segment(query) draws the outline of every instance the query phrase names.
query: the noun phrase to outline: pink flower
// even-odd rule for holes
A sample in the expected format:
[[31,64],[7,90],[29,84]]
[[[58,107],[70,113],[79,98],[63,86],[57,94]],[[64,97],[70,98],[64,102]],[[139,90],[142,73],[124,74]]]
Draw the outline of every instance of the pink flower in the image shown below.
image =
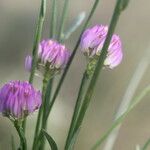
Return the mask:
[[[107,34],[108,30],[108,27],[106,26],[101,25],[97,25],[93,27],[86,30],[85,31],[82,36],[81,39],[81,44],[80,42],[81,47],[81,51],[87,56],[91,59],[92,58],[96,58],[96,56],[100,56],[102,48],[106,39]],[[121,61],[123,56],[122,50],[122,46],[121,41],[119,37],[119,36],[114,34],[112,37],[109,47],[107,51],[108,51],[107,58],[105,60],[104,65],[107,66],[112,69],[113,68],[120,64]]]
[[[69,59],[71,54],[69,50],[65,47],[66,46],[61,44],[56,41],[49,39],[46,40],[42,40],[44,41],[40,42],[38,50],[38,66],[43,66],[48,65],[50,69],[59,70],[63,69],[66,65]],[[31,68],[32,60],[31,56],[27,56],[26,58],[25,65],[26,70],[28,70],[28,72]]]
[[32,113],[36,110],[40,108],[42,100],[41,99],[41,94],[40,92],[35,90],[31,84],[26,81],[20,82],[22,81],[10,81],[10,82],[4,85],[0,90],[0,112],[4,115],[8,117],[11,117],[15,119],[21,119],[25,117],[31,113]]

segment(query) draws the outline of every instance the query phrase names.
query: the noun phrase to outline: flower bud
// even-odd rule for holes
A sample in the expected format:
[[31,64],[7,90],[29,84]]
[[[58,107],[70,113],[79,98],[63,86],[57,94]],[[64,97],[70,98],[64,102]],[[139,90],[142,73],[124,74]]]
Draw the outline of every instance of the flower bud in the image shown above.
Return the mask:
[[[71,54],[69,50],[67,49],[66,49],[65,45],[63,45],[59,43],[56,41],[49,39],[45,40],[41,41],[38,48],[38,60],[37,69],[41,71],[42,73],[44,69],[45,71],[45,67],[47,67],[51,70],[50,71],[54,73],[54,72],[61,71],[66,65],[69,59]],[[31,67],[31,60],[32,60],[28,55],[26,58],[25,65],[26,70],[30,71],[29,70]]]
[[35,90],[31,84],[26,81],[10,81],[10,82],[4,85],[0,90],[0,112],[4,115],[10,118],[12,118],[16,120],[20,119],[24,119],[27,116],[32,113],[36,110],[40,108],[42,100],[41,99],[41,94],[40,92]]
[[[81,51],[90,59],[95,59],[99,58],[96,56],[100,56],[101,52],[102,49],[107,36],[108,28],[109,27],[101,25],[97,25],[93,27],[86,30],[85,31],[82,36],[81,39],[81,44],[80,42],[81,47]],[[122,46],[121,41],[119,37],[119,36],[114,34],[112,37],[110,44],[107,51],[107,56],[104,62],[104,66],[107,66],[112,69],[118,65],[119,65],[122,59],[123,55],[122,50]]]

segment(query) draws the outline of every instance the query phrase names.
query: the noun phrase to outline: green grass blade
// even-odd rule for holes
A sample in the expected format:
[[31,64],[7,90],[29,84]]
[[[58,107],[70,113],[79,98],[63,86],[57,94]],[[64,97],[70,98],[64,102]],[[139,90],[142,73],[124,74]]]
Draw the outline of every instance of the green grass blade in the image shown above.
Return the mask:
[[69,0],[65,0],[63,8],[63,10],[61,18],[59,30],[58,37],[58,41],[61,41],[63,32],[64,30],[65,23],[68,10]]
[[58,150],[57,145],[56,143],[50,135],[44,130],[42,130],[42,132],[46,138],[51,148],[51,150]]
[[[41,3],[40,12],[37,25],[35,34],[34,39],[33,49],[32,54],[32,67],[29,79],[29,83],[31,83],[32,85],[33,81],[35,74],[36,67],[37,61],[37,55],[38,45],[41,39],[41,37],[43,26],[44,21],[46,12],[46,6],[47,0],[41,0]],[[26,123],[26,119],[25,119],[22,126],[23,126],[24,131],[25,133]]]
[[41,39],[41,37],[43,26],[44,21],[46,12],[46,6],[47,0],[42,0],[41,3],[41,5],[39,17],[36,29],[34,40],[32,55],[32,60],[33,58],[32,63],[32,68],[29,80],[30,84],[31,82],[32,84],[35,73],[36,65],[37,61],[37,57],[36,59],[37,55],[38,45]]
[[82,34],[88,25],[90,20],[91,20],[92,17],[98,5],[99,1],[100,0],[95,0],[94,4],[93,5],[89,15],[82,29],[82,31],[78,40],[75,46],[71,56],[69,62],[68,62],[63,74],[62,73],[61,79],[60,79],[55,91],[53,96],[51,102],[48,113],[47,114],[47,119],[49,115],[54,104],[60,90],[66,76],[71,65],[76,53],[80,43],[80,39]]
[[[115,120],[124,112],[125,112],[129,105],[136,91],[139,86],[142,79],[149,66],[150,62],[149,60],[150,58],[150,51],[149,53],[150,47],[148,47],[144,55],[140,61],[130,81],[126,91],[124,95],[120,105],[115,116]],[[107,139],[106,143],[104,147],[104,150],[109,150],[113,149],[113,147],[118,136],[121,125],[120,123],[120,126],[119,126],[111,133]]]
[[148,150],[148,148],[150,145],[150,138],[149,138],[142,148],[141,150]]
[[53,38],[54,39],[56,35],[57,19],[57,0],[52,0],[51,14],[50,25],[50,38]]
[[134,98],[136,99],[133,99],[130,105],[126,111],[118,118],[106,132],[102,137],[101,139],[97,141],[95,145],[93,146],[92,150],[96,150],[107,138],[114,129],[123,122],[124,118],[128,115],[130,111],[134,109],[136,106],[144,97],[146,95],[150,92],[150,86],[146,87],[137,97]]

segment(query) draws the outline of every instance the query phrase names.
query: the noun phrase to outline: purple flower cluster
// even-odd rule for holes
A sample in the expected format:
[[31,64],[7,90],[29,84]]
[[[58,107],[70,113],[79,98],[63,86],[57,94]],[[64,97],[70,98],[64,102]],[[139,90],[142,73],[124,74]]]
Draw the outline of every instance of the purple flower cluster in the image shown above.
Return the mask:
[[[108,30],[108,27],[106,26],[101,25],[97,25],[93,27],[86,30],[85,31],[82,36],[81,39],[81,44],[80,42],[82,52],[90,58],[94,58],[95,56],[99,56],[101,53],[102,48],[106,39],[107,34]],[[112,37],[108,50],[107,58],[105,60],[104,65],[107,66],[112,69],[113,68],[120,64],[121,61],[123,56],[122,50],[122,46],[121,41],[118,35],[114,34]]]
[[40,108],[41,104],[41,94],[40,92],[35,90],[32,85],[27,82],[15,81],[10,81],[10,82],[4,85],[0,90],[0,112],[4,114],[3,115],[14,118],[15,119],[21,119],[25,117],[31,113],[32,113],[39,108]]
[[49,40],[44,40],[39,44],[38,55],[39,59],[40,59],[42,64],[50,63],[48,64],[50,64],[50,68],[55,68],[57,69],[64,68],[68,61],[70,56],[70,53],[68,49],[66,49],[65,45],[63,45],[57,42],[58,41],[51,40],[47,39]]
[[[54,69],[59,70],[63,69],[66,65],[69,59],[71,54],[69,50],[67,49],[66,49],[65,45],[63,45],[59,43],[56,41],[49,39],[45,40],[44,40],[39,44],[38,53],[39,65],[42,66],[48,65],[50,69]],[[25,66],[26,70],[30,71],[31,70],[32,58],[31,56],[27,56],[25,62]]]

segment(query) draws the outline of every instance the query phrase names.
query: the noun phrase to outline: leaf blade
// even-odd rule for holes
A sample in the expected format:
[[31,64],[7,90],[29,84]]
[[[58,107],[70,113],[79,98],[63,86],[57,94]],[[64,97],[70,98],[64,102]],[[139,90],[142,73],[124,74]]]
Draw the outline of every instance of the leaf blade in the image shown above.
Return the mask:
[[52,137],[44,130],[42,130],[42,132],[46,138],[52,150],[58,150],[58,148],[56,143]]

